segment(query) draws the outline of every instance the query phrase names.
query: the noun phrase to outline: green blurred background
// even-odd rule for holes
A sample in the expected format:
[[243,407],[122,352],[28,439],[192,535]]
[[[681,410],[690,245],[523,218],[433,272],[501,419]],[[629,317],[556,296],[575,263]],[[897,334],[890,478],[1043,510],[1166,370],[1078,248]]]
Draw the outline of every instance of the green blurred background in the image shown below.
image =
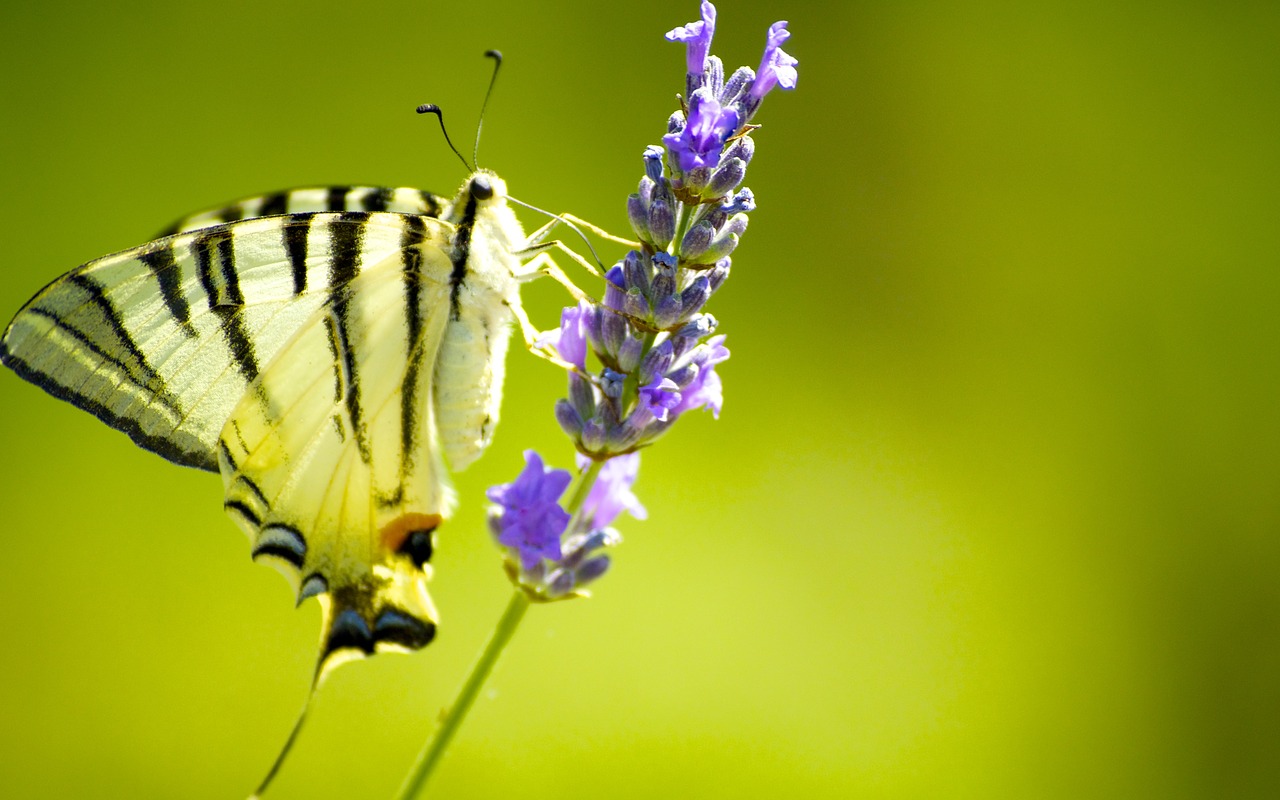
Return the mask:
[[[1280,796],[1280,568],[1277,399],[1280,286],[1280,9],[1273,3],[806,3],[722,2],[715,53],[755,66],[769,22],[790,19],[800,88],[767,99],[750,179],[760,205],[714,310],[733,350],[722,419],[697,414],[646,455],[639,488],[651,519],[626,523],[615,570],[590,601],[533,609],[437,776],[436,796],[454,798],[1267,798]],[[0,12],[3,86],[0,308],[7,317],[52,277],[88,259],[140,243],[179,214],[248,193],[316,182],[409,184],[451,193],[465,173],[414,105],[437,101],[465,143],[489,75],[483,49],[502,48],[508,59],[485,125],[481,156],[522,199],[624,231],[623,203],[682,86],[683,50],[661,34],[697,17],[694,0],[661,0],[604,12],[598,3],[15,4]],[[174,467],[7,373],[0,376],[3,646],[0,664],[0,792],[8,797],[231,798],[247,795],[270,763],[304,697],[319,624],[314,603],[293,611],[285,582],[248,558],[246,540],[222,514],[217,477]],[[488,458],[458,479],[465,506],[443,535],[433,592],[445,618],[439,642],[418,656],[371,659],[335,673],[272,797],[390,797],[506,602],[508,589],[482,527],[482,488],[515,475],[526,447],[569,461],[549,410],[564,381],[553,369],[515,352],[502,426]],[[550,327],[565,296],[551,284],[527,292],[534,318]]]

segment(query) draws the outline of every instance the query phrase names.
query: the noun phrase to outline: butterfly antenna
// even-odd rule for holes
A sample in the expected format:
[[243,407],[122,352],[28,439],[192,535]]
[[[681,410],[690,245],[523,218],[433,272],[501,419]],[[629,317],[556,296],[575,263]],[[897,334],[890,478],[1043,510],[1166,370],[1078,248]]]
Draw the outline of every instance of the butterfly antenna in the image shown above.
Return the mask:
[[477,126],[475,141],[473,151],[473,161],[478,164],[478,150],[485,111],[490,98],[492,94],[503,58],[501,52],[492,48],[484,53],[485,57],[492,58],[495,62],[489,86],[486,92]]
[[425,103],[416,108],[417,114],[432,114],[436,115],[439,121],[442,132],[451,150],[457,155],[469,172],[474,172],[475,168],[467,162],[465,158],[451,141],[444,124],[443,119],[442,111],[438,105],[430,103]]
[[569,220],[561,216],[524,202],[508,195],[507,200],[534,211],[545,215],[557,221],[566,225],[576,232],[587,247],[596,263],[600,268],[602,273],[607,272],[607,268],[602,262],[590,241],[579,227]]

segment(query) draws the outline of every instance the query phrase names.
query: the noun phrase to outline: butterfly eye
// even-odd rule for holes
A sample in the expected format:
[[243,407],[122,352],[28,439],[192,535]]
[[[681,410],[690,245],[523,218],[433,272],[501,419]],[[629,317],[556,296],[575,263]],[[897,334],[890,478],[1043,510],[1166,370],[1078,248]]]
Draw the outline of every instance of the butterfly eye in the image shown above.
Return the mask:
[[484,176],[477,176],[471,180],[471,193],[474,198],[478,200],[487,200],[493,196],[493,187],[488,178]]
[[417,568],[421,569],[429,562],[433,553],[433,546],[432,539],[434,529],[413,530],[405,539],[398,552],[408,556]]

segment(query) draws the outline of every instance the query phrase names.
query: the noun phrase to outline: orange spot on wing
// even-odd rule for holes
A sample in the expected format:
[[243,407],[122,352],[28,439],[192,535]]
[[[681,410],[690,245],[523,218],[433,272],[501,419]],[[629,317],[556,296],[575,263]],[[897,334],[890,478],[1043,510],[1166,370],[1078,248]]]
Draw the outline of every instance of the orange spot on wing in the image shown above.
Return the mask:
[[379,536],[385,547],[391,552],[397,552],[411,533],[421,530],[432,530],[439,526],[443,520],[441,516],[436,514],[406,513],[390,522],[380,531]]

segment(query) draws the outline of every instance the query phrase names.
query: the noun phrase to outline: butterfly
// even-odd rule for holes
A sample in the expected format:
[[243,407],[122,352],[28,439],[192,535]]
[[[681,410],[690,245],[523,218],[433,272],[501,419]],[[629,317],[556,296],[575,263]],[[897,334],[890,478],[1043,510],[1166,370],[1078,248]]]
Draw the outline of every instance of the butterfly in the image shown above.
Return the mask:
[[456,506],[448,474],[472,463],[489,445],[498,419],[511,324],[518,321],[529,342],[534,334],[520,304],[519,283],[548,267],[540,231],[527,237],[508,203],[505,183],[490,170],[474,170],[452,199],[408,188],[332,187],[301,189],[249,198],[184,218],[154,242],[86,263],[51,282],[18,312],[0,339],[0,361],[24,379],[96,416],[143,447],[181,465],[221,473],[226,513],[249,535],[253,558],[277,566],[293,584],[299,602],[315,596],[322,606],[322,632],[315,684],[337,664],[382,651],[414,651],[433,641],[439,617],[427,590],[437,529]]

